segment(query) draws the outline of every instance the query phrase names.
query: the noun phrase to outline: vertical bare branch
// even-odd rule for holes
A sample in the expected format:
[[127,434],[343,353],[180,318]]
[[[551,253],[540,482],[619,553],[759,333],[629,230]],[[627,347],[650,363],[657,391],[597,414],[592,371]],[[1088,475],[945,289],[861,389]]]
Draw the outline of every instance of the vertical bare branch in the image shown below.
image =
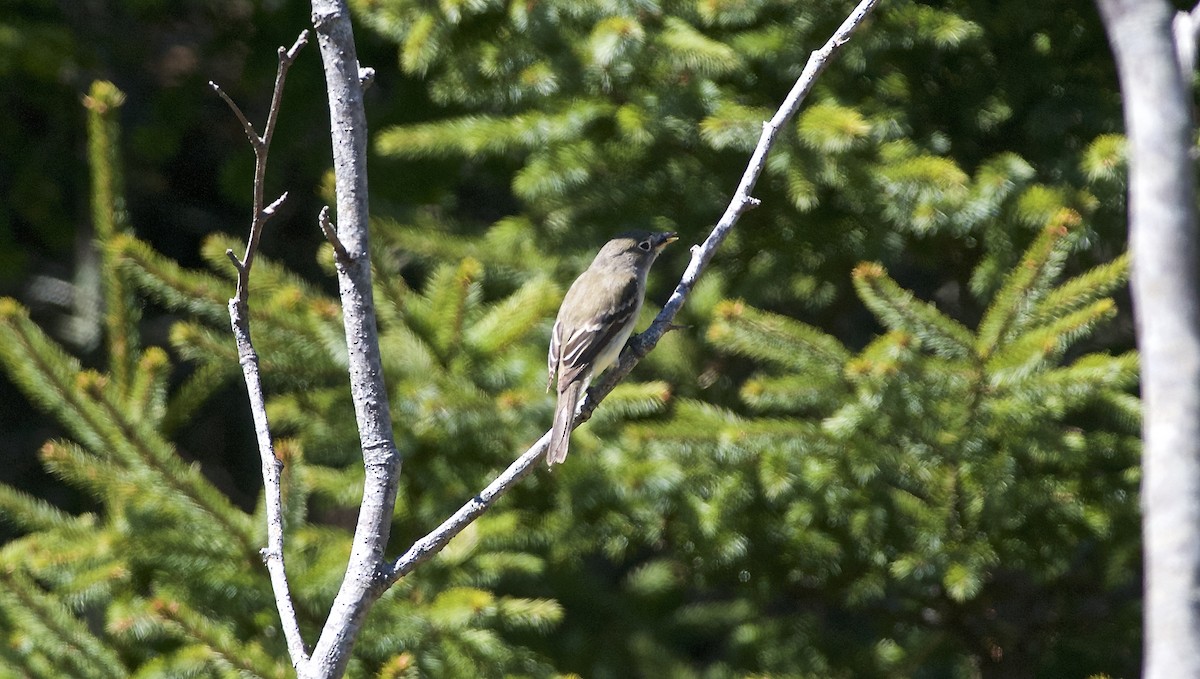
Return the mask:
[[1185,81],[1185,87],[1189,88],[1196,61],[1197,40],[1200,36],[1200,3],[1188,11],[1180,11],[1176,13],[1172,23],[1172,30],[1177,59],[1180,67],[1181,74]]
[[1200,676],[1200,314],[1195,177],[1190,151],[1193,140],[1190,85],[1194,46],[1175,44],[1175,36],[1190,43],[1196,39],[1193,17],[1173,20],[1172,6],[1165,0],[1097,0],[1118,67],[1130,153],[1129,233],[1132,256],[1131,286],[1141,365],[1141,392],[1143,400],[1143,521],[1145,649],[1143,668],[1146,679]]
[[[366,125],[361,92],[371,81],[369,71],[358,66],[348,10],[344,0],[312,0],[313,18],[325,68],[330,109],[337,194],[338,225],[335,233],[325,210],[318,222],[335,249],[348,349],[351,387],[366,472],[364,495],[346,574],[311,657],[291,652],[300,677],[336,677],[344,673],[355,638],[371,605],[390,584],[436,552],[531,470],[536,460],[546,452],[547,433],[491,484],[439,527],[390,564],[382,560],[394,506],[401,459],[394,442],[383,380],[371,286],[367,241]],[[694,247],[692,262],[668,304],[585,406],[584,419],[638,360],[652,349],[667,330],[708,262],[742,212],[759,202],[749,195],[762,171],[768,151],[780,129],[786,125],[828,61],[879,0],[863,0],[825,46],[813,53],[802,75],[776,115],[765,124],[762,136],[730,206],[703,245]],[[253,130],[247,124],[248,134],[254,144]],[[238,262],[239,272],[248,266]]]
[[312,0],[312,16],[325,71],[330,113],[337,200],[337,242],[341,242],[347,257],[338,256],[337,267],[346,338],[351,389],[365,469],[364,493],[346,573],[313,653],[309,676],[340,676],[344,671],[355,639],[369,608],[385,588],[379,574],[384,565],[384,549],[388,540],[401,463],[393,438],[388,397],[384,383],[372,291],[368,252],[367,129],[363,100],[364,83],[369,84],[358,64],[348,7],[343,0]]
[[289,69],[299,51],[307,43],[308,35],[304,30],[290,49],[279,48],[279,63],[272,100],[263,135],[259,136],[238,106],[214,82],[209,84],[226,102],[242,124],[255,153],[255,165],[253,189],[253,215],[246,253],[240,261],[231,250],[226,252],[238,272],[236,294],[228,303],[232,329],[249,397],[264,480],[268,543],[262,554],[269,573],[290,657],[298,673],[308,661],[308,655],[300,630],[286,575],[284,559],[284,531],[282,509],[282,474],[284,463],[276,455],[271,438],[257,355],[251,339],[248,309],[249,296],[248,285],[250,272],[261,233],[267,222],[286,198],[286,193],[267,206],[263,205],[265,174],[270,141],[277,121],[283,86]]
[[[673,320],[716,251],[743,213],[760,202],[750,195],[764,167],[767,155],[778,133],[794,115],[819,76],[839,48],[843,46],[879,0],[862,0],[827,42],[811,55],[802,73],[780,107],[770,121],[764,123],[762,133],[749,163],[726,211],[702,245],[693,246],[689,265],[667,304],[647,330],[632,340],[617,365],[610,369],[603,380],[591,389],[576,419],[576,425],[588,419],[601,401],[659,341],[673,326]],[[490,507],[496,499],[526,476],[540,457],[544,455],[550,437],[547,432],[478,495],[474,497],[436,529],[420,539],[387,568],[385,576],[389,585],[438,552],[456,535]]]
[[240,108],[215,82],[209,81],[210,87],[224,100],[241,123],[255,154],[255,166],[253,182],[253,217],[245,254],[240,261],[228,253],[238,271],[238,285],[236,297],[244,306],[248,296],[248,277],[265,222],[273,215],[276,208],[286,200],[286,193],[264,208],[265,176],[270,143],[276,124],[286,75],[301,48],[307,44],[309,34],[304,30],[290,49],[279,47],[279,62],[272,99],[263,133],[259,135]]

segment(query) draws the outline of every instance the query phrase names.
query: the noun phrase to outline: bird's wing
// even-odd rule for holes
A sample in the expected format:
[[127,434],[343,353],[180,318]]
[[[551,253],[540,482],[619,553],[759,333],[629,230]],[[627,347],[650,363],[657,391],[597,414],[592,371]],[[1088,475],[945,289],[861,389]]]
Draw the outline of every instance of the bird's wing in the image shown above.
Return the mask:
[[636,322],[636,315],[639,309],[638,280],[632,277],[623,287],[618,297],[622,303],[601,318],[579,327],[563,329],[558,321],[555,325],[556,334],[567,333],[566,337],[559,338],[557,343],[552,335],[551,354],[553,358],[555,349],[559,349],[559,384],[564,385],[576,381],[589,366],[594,365],[596,359],[605,348],[632,323]]
[[549,391],[553,382],[558,367],[559,359],[559,351],[561,344],[562,324],[560,319],[556,319],[552,329],[548,354],[548,372],[547,391]]

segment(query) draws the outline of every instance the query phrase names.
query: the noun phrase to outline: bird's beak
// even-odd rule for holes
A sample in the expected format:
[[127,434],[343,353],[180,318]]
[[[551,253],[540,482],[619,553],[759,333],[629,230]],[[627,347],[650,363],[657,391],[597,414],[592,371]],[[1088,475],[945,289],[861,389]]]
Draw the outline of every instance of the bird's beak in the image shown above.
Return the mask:
[[656,249],[660,249],[678,240],[678,236],[676,232],[665,232],[657,235],[657,240]]

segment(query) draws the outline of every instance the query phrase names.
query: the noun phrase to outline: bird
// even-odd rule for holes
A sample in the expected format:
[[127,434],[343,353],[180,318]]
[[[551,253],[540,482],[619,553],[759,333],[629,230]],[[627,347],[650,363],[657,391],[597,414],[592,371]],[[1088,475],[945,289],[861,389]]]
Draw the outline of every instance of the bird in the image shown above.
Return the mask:
[[573,283],[564,297],[552,329],[549,348],[547,391],[551,388],[557,374],[557,399],[551,435],[546,456],[548,467],[562,462],[566,459],[576,409],[593,378],[601,373],[616,360],[633,330],[644,300],[647,272],[663,248],[678,239],[677,233],[635,230],[622,233],[609,240],[600,250],[590,265]]

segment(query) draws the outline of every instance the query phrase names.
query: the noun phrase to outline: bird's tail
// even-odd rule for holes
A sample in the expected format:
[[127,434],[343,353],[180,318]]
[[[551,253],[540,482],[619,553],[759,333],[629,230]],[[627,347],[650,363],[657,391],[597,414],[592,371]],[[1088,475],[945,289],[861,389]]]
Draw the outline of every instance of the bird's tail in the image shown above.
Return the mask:
[[558,395],[555,415],[546,459],[549,466],[563,462],[567,455],[570,436],[576,408],[579,400],[582,383],[578,381],[571,381]]

